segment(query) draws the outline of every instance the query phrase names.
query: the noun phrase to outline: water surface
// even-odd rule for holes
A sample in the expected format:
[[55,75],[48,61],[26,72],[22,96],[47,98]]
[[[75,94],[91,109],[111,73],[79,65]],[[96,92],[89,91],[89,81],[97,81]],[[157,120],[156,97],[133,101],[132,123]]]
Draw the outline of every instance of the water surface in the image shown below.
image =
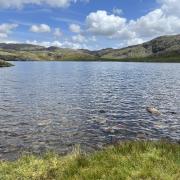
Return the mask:
[[[13,62],[16,66],[9,68],[0,69],[0,158],[11,159],[16,158],[22,151],[40,153],[47,150],[54,150],[60,153],[65,153],[70,151],[74,145],[80,144],[82,149],[86,151],[90,151],[101,148],[107,144],[128,139],[170,139],[174,141],[180,140],[180,64],[138,63],[108,62]],[[146,111],[146,107],[151,105],[155,106],[161,111],[162,115],[157,117],[151,115]]]

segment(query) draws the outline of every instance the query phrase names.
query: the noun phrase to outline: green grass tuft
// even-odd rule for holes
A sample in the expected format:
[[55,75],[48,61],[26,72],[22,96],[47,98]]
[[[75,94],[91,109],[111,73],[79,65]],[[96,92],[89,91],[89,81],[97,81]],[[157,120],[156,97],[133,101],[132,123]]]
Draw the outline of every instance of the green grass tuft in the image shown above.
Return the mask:
[[163,142],[126,142],[121,144],[108,147],[101,151],[96,152],[92,154],[86,155],[81,152],[80,148],[76,148],[73,153],[65,156],[60,156],[54,153],[47,153],[41,157],[38,157],[33,155],[25,156],[20,159],[13,162],[3,161],[0,164],[0,179],[3,180],[28,179],[41,180],[45,179],[50,180],[54,179],[61,180],[94,180],[99,179],[116,180],[133,179],[137,180],[142,179],[175,180],[180,180],[180,145]]

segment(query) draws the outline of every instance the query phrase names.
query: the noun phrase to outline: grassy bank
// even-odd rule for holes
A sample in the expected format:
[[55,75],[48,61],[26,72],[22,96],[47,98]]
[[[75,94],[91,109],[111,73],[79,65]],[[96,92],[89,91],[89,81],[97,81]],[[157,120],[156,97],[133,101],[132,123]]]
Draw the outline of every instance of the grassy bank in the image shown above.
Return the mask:
[[176,180],[180,179],[180,145],[176,144],[172,144],[164,142],[127,142],[122,144],[114,146],[109,147],[104,150],[94,153],[90,155],[83,155],[80,151],[76,149],[73,153],[63,157],[52,153],[48,153],[40,157],[34,156],[33,155],[24,157],[14,162],[10,162],[2,161],[0,164],[0,180],[15,179],[48,179],[79,180],[83,179],[86,180],[105,179],[109,180],[114,179],[120,180],[121,179],[149,179]]
[[3,60],[0,60],[0,67],[9,67],[13,65]]

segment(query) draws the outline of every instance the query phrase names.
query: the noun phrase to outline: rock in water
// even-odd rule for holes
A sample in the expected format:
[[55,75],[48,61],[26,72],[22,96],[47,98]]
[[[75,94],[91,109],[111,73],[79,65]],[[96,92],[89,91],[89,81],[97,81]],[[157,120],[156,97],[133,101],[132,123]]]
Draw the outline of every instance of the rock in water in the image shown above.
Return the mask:
[[100,110],[99,113],[106,113],[106,111],[104,110]]
[[161,113],[160,114],[159,110],[154,107],[147,107],[146,110],[150,113],[154,115],[160,115]]
[[175,112],[171,112],[171,114],[178,114]]

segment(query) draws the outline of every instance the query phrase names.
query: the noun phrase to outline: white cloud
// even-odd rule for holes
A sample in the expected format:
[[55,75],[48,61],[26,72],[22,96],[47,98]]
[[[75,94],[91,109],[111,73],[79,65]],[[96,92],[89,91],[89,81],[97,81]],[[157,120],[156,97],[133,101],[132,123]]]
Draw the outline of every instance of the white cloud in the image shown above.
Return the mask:
[[75,24],[72,24],[69,26],[69,30],[74,33],[80,33],[81,31],[81,27],[79,25]]
[[7,38],[8,36],[12,31],[14,29],[18,27],[18,25],[16,24],[2,23],[4,24],[0,24],[0,38]]
[[28,40],[27,39],[26,44],[30,44],[42,46],[47,47],[51,46],[51,43],[47,41],[41,41],[41,42],[36,40],[30,41],[32,40]]
[[123,10],[118,8],[113,8],[112,12],[114,13],[112,14],[118,15],[122,15],[123,14]]
[[112,15],[107,15],[109,14],[105,11],[96,11],[98,12],[93,12],[88,15],[86,19],[87,31],[92,33],[96,35],[100,35],[111,36],[115,34],[118,30],[124,27],[126,23],[126,19],[118,16]]
[[42,46],[47,47],[53,46],[58,47],[62,47],[63,46],[61,42],[57,41],[51,41],[53,42],[47,41],[40,41],[34,40],[32,41],[28,40],[27,39],[26,44],[30,44]]
[[39,5],[47,5],[53,7],[63,8],[68,7],[71,3],[75,3],[79,1],[83,1],[87,2],[87,0],[0,0],[0,8],[22,8],[26,5],[32,5],[30,4]]
[[143,16],[135,21],[130,21],[129,26],[127,26],[137,34],[142,37],[150,37],[154,35],[156,36],[160,34],[164,31],[166,20],[167,20],[163,14],[162,10],[161,9],[157,9],[153,11],[144,16]]
[[53,33],[55,37],[59,37],[62,36],[62,32],[61,32],[60,28],[55,28],[54,31],[54,33]]
[[179,17],[180,17],[180,1],[178,0],[157,0],[158,2],[162,4],[161,10],[162,9],[166,15],[175,15]]
[[140,38],[133,38],[128,40],[126,40],[128,41],[123,43],[126,44],[128,46],[140,44],[144,42],[144,40]]
[[[59,47],[78,48],[88,47],[86,44],[91,45],[95,41],[101,40],[103,38],[104,43],[110,42],[107,46],[113,46],[112,42],[116,44],[118,40],[121,46],[124,46],[138,44],[151,39],[155,37],[163,35],[178,34],[180,33],[180,0],[156,0],[159,4],[159,8],[152,10],[148,13],[136,19],[132,20],[128,20],[122,16],[122,10],[114,7],[112,14],[109,13],[103,10],[99,10],[95,12],[91,12],[86,18],[85,22],[85,26],[80,27],[78,22],[74,22],[67,21],[70,23],[69,30],[72,32],[78,34],[62,42],[57,41],[49,42],[33,42],[36,43],[41,43],[48,46],[55,44]],[[0,0],[0,7],[13,8],[20,8],[28,4],[44,5],[48,5],[52,7],[66,7],[71,4],[82,0],[12,0]],[[33,32],[53,32],[50,35],[58,37],[62,35],[60,28],[51,29],[48,25],[44,24],[39,25],[34,25],[29,29]],[[18,26],[15,24],[4,24],[0,26],[0,38],[6,38],[13,29]],[[97,37],[99,36],[104,36],[102,37]],[[104,44],[100,42],[99,44]]]
[[151,11],[143,16],[135,20],[128,20],[120,16],[120,9],[118,14],[118,9],[114,9],[114,14],[109,14],[105,11],[91,12],[86,18],[86,27],[87,25],[86,31],[93,35],[99,36],[103,36],[112,39],[119,40],[121,45],[124,44],[124,46],[138,44],[156,37],[164,35],[180,34],[180,4],[179,0],[157,0],[158,3],[160,3],[160,8],[155,9]]
[[46,33],[51,32],[51,28],[47,25],[45,24],[42,24],[38,25],[32,25],[30,29],[31,32],[38,33]]
[[22,43],[22,42],[14,40],[10,40],[2,38],[2,40],[0,36],[0,38],[0,42],[2,43],[11,44],[17,44]]
[[62,47],[66,48],[77,49],[88,49],[87,45],[84,43],[70,42],[72,41],[66,40],[68,41],[64,41],[62,45]]
[[79,43],[83,43],[86,42],[86,38],[83,36],[79,34],[77,35],[72,37],[73,42]]
[[53,42],[47,41],[39,41],[35,40],[33,41],[27,40],[26,43],[28,44],[41,45],[39,46],[49,47],[53,46],[61,48],[65,48],[78,49],[88,49],[87,45],[84,43],[73,42],[69,40],[66,40],[62,42],[58,41],[51,41]]
[[165,13],[167,12],[163,10],[164,5],[164,3],[162,7],[162,8],[152,11],[144,16],[143,16],[135,21],[131,21],[128,25],[129,29],[137,34],[137,36],[141,37],[142,38],[152,38],[158,36],[171,34],[175,34],[180,33],[180,16],[179,18],[176,14],[172,14],[170,15]]
[[97,40],[96,36],[93,36],[88,39],[91,41],[96,42]]

